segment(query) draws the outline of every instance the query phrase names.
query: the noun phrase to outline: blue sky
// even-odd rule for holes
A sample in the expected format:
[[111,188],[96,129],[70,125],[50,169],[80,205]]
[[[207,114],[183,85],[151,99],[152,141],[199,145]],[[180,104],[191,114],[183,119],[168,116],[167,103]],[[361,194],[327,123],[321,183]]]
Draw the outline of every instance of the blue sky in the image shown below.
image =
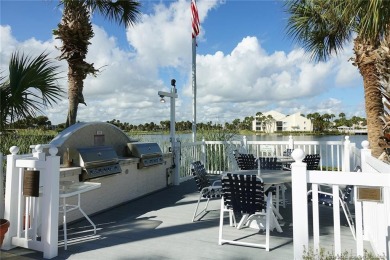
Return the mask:
[[[283,1],[243,1],[197,0],[202,30],[197,40],[197,122],[224,123],[272,110],[287,114],[298,112],[305,114],[317,112],[338,114],[343,111],[349,118],[354,115],[365,117],[364,106],[363,81],[358,71],[348,60],[353,56],[352,43],[346,44],[343,52],[325,62],[317,63],[310,61],[309,56],[285,34],[288,14],[283,11]],[[125,29],[94,14],[92,20],[95,34],[86,60],[103,69],[97,78],[89,76],[85,81],[84,94],[87,106],[79,105],[78,121],[105,121],[115,119],[133,124],[169,120],[169,103],[159,104],[158,90],[169,91],[171,78],[175,78],[179,97],[176,102],[177,121],[192,121],[191,58],[191,24],[189,0],[169,1],[150,1],[142,1],[142,18],[136,26]],[[54,59],[60,53],[54,48],[62,43],[52,37],[52,33],[61,19],[62,8],[57,6],[57,1],[13,1],[1,0],[0,5],[1,12],[0,29],[0,59],[1,71],[6,71],[11,53],[18,50],[35,56],[46,50]],[[67,97],[63,101],[44,112],[54,124],[65,122],[67,111]],[[66,61],[58,62],[65,78],[58,83],[67,91],[66,73],[67,69]]]

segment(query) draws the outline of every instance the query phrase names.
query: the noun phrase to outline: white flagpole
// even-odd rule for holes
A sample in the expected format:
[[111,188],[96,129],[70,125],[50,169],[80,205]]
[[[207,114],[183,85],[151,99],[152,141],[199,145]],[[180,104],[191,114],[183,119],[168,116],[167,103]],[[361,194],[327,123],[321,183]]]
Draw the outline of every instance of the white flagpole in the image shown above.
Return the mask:
[[196,142],[196,37],[193,37],[192,40],[192,83],[193,103],[193,111],[192,130],[192,141],[195,142]]

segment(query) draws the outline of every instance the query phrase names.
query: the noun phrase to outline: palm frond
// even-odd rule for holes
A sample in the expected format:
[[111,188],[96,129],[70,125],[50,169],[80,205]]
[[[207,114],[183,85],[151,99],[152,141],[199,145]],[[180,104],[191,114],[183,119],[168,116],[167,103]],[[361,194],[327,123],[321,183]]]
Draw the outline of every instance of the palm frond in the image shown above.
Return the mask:
[[342,50],[345,42],[350,40],[352,35],[351,27],[351,23],[347,22],[350,17],[346,16],[350,13],[343,12],[344,8],[344,5],[342,1],[331,1],[333,2],[322,0],[317,1],[305,0],[292,0],[286,2],[286,9],[290,16],[287,25],[287,34],[304,47],[305,50],[311,53],[311,58],[317,61],[326,60],[333,54],[337,54],[339,50]]
[[363,35],[366,39],[370,39],[372,41],[377,41],[382,38],[383,38],[385,33],[389,31],[390,21],[390,4],[388,0],[369,0],[371,1],[363,0],[349,0],[349,5],[347,8],[351,9],[351,6],[357,6],[357,12],[356,16],[358,16],[359,20],[360,34]]
[[141,4],[137,1],[129,0],[119,0],[114,2],[110,0],[86,0],[85,2],[87,6],[91,7],[92,11],[98,11],[102,15],[109,20],[113,21],[117,24],[126,26],[133,25],[137,22],[140,14],[139,8]]
[[47,53],[43,53],[35,58],[30,57],[18,52],[16,52],[11,55],[9,66],[9,74],[8,79],[1,77],[1,86],[0,90],[1,100],[1,119],[0,128],[7,123],[29,116],[35,116],[37,112],[42,112],[42,109],[51,106],[61,100],[64,92],[57,82],[60,78],[59,66],[54,65],[53,61],[49,58]]

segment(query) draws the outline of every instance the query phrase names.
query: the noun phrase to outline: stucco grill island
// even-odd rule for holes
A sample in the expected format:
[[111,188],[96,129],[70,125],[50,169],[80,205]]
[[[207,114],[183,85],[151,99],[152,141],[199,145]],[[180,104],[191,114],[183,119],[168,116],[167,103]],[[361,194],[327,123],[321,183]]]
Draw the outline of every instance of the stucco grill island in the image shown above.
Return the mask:
[[[100,212],[129,201],[165,188],[171,184],[172,153],[162,153],[158,144],[141,142],[132,139],[125,133],[117,127],[111,124],[102,122],[90,122],[88,123],[78,123],[66,129],[54,138],[49,144],[58,147],[58,153],[61,157],[60,183],[69,183],[96,182],[101,184],[100,188],[83,194],[83,209],[88,214]],[[83,217],[79,214],[71,212],[68,217],[68,222]],[[96,203],[96,198],[99,198],[99,203]]]

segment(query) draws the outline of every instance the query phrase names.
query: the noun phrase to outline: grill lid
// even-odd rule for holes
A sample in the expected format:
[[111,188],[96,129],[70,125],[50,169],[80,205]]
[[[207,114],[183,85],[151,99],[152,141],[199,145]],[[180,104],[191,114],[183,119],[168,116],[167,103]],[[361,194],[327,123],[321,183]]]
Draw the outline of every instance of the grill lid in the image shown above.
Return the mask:
[[162,151],[157,143],[147,142],[135,142],[133,143],[128,143],[127,145],[132,155],[139,158],[147,157],[149,158],[155,156],[160,156],[162,155]]
[[148,167],[151,166],[161,164],[163,163],[163,159],[162,152],[158,144],[157,143],[147,142],[136,142],[134,143],[128,143],[127,145],[131,155],[140,158],[140,162],[138,164],[138,168]]
[[78,151],[80,155],[80,166],[87,168],[107,165],[114,164],[118,163],[118,157],[115,151],[112,147],[108,146],[97,146],[95,147],[77,148]]
[[121,173],[121,168],[119,164],[119,160],[117,155],[113,147],[107,146],[94,146],[96,147],[77,148],[80,156],[80,166],[84,168],[80,178],[83,181],[91,179],[110,175],[114,174]]

